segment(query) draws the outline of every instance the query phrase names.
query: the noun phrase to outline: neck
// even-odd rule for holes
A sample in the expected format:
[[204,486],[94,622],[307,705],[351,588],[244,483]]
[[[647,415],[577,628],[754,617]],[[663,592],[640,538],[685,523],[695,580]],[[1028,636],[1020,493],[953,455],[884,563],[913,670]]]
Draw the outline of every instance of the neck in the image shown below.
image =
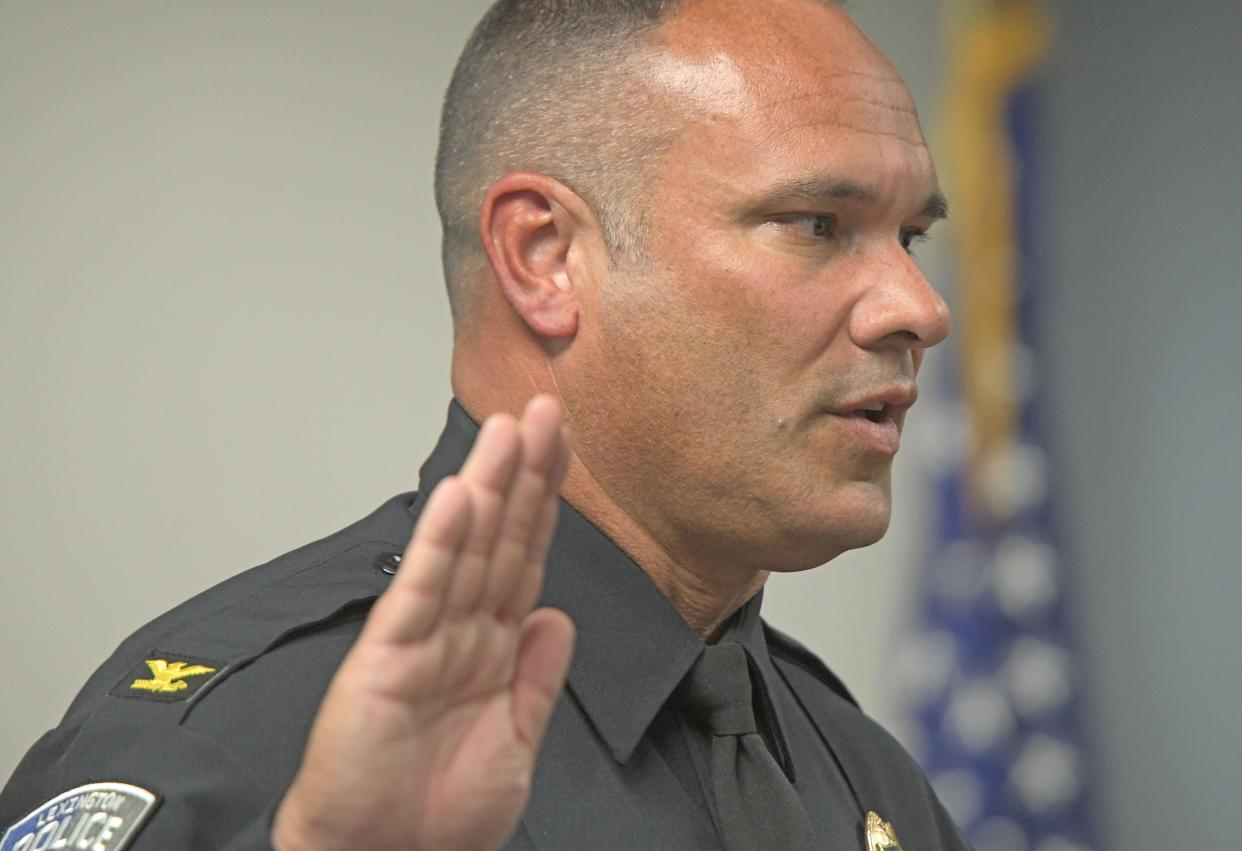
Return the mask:
[[[600,529],[644,571],[690,625],[708,644],[717,641],[724,622],[761,589],[769,572],[740,567],[727,568],[714,558],[696,558],[693,553],[673,552],[612,498],[575,454],[562,491],[564,498]],[[521,347],[510,346],[504,359],[480,357],[481,347],[457,345],[454,350],[453,387],[458,400],[478,423],[499,410],[519,415],[529,397],[540,391],[561,396],[546,361],[521,357]]]
[[563,490],[564,498],[599,528],[637,563],[695,631],[709,644],[717,640],[726,621],[762,588],[769,572],[761,570],[722,570],[719,564],[698,563],[692,556],[672,553],[609,497],[575,456]]

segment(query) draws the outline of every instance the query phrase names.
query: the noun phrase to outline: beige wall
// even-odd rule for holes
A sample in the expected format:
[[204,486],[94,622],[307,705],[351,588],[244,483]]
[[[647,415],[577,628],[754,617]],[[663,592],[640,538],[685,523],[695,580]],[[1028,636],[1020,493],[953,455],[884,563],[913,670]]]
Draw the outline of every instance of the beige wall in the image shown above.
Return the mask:
[[[89,2],[0,4],[0,387],[0,517],[0,682],[6,683],[0,732],[0,782],[40,732],[54,724],[85,677],[127,632],[206,585],[353,521],[393,493],[415,487],[417,465],[438,432],[448,395],[448,318],[440,279],[430,177],[439,100],[457,51],[484,3],[472,2]],[[813,574],[772,584],[768,617],[820,650],[881,718],[893,716],[883,671],[919,515],[915,488],[906,487],[892,535],[884,544]],[[933,4],[921,0],[863,3],[856,12],[894,53],[924,103],[934,91]]]

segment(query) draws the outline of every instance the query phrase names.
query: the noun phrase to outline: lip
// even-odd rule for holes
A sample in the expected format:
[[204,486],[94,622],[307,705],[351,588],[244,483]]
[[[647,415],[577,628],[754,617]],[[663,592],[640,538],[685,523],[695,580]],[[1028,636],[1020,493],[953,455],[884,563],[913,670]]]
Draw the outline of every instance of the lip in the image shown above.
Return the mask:
[[896,420],[887,416],[876,422],[859,413],[852,412],[844,414],[832,413],[831,415],[843,423],[848,433],[868,450],[876,454],[895,457],[900,447],[900,432]]
[[[903,383],[889,386],[852,399],[833,408],[829,413],[843,422],[850,434],[868,450],[879,455],[894,456],[900,448],[900,421],[905,412],[914,405],[918,397],[918,389],[913,383]],[[863,409],[874,409],[878,407],[879,411],[869,416],[862,413]]]
[[882,413],[890,419],[896,419],[914,405],[919,395],[917,386],[913,384],[898,384],[874,391],[864,396],[860,396],[834,407],[832,412],[840,416],[847,416],[858,410],[865,408],[873,408],[879,405],[883,406]]

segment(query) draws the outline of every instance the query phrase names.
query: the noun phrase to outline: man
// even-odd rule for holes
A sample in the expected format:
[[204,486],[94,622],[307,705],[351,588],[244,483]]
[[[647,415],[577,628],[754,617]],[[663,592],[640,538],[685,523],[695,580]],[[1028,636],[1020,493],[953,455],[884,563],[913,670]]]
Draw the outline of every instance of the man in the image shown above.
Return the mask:
[[890,467],[924,350],[948,334],[947,311],[908,251],[946,210],[910,98],[894,70],[836,6],[816,0],[501,0],[466,45],[446,101],[436,182],[454,327],[453,402],[444,436],[422,469],[419,493],[397,497],[357,525],[220,585],[139,630],[90,680],[60,725],[33,748],[0,798],[0,825],[13,824],[0,849],[89,848],[474,849],[659,848],[967,848],[917,769],[813,656],[757,618],[768,572],[805,570],[879,538],[888,524]]

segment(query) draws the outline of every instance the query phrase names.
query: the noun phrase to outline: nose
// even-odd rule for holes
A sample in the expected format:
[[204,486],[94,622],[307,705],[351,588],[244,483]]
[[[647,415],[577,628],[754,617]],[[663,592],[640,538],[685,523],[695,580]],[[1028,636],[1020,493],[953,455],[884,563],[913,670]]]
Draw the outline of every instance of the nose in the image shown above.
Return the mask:
[[874,259],[863,283],[863,290],[850,316],[850,334],[856,345],[868,349],[889,349],[915,351],[917,360],[923,350],[942,342],[950,334],[951,318],[947,304],[931,285],[913,257],[897,244],[893,249],[885,248],[882,254]]

